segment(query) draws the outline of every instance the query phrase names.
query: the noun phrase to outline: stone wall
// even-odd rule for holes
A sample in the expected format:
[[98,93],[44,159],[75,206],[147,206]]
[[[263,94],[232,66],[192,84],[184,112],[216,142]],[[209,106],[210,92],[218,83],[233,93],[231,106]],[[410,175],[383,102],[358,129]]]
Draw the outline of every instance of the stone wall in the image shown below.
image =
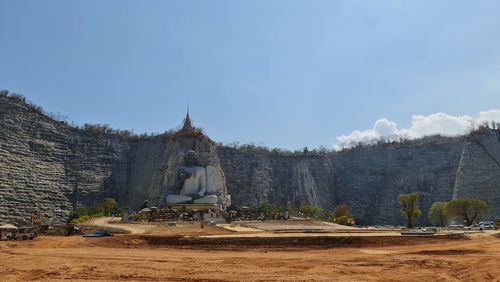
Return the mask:
[[228,191],[235,205],[257,206],[263,200],[284,204],[298,205],[303,202],[329,209],[344,201],[350,206],[357,221],[362,224],[402,224],[403,220],[399,214],[396,198],[400,193],[417,192],[421,195],[420,205],[424,213],[419,222],[425,225],[427,210],[434,201],[447,201],[455,197],[471,196],[485,200],[491,205],[492,216],[500,217],[500,135],[498,131],[490,130],[467,137],[437,138],[433,142],[401,144],[386,144],[353,149],[335,153],[298,155],[278,153],[251,147],[237,148],[218,146],[208,138],[185,137],[171,138],[163,135],[153,138],[123,138],[115,134],[98,134],[75,128],[47,117],[18,99],[0,96],[0,222],[28,222],[32,210],[48,222],[64,222],[72,209],[80,205],[92,205],[106,197],[116,198],[120,205],[136,209],[146,199],[156,205],[162,205],[167,187],[175,180],[175,168],[179,165],[186,150],[193,149],[198,151],[203,164],[222,168]]

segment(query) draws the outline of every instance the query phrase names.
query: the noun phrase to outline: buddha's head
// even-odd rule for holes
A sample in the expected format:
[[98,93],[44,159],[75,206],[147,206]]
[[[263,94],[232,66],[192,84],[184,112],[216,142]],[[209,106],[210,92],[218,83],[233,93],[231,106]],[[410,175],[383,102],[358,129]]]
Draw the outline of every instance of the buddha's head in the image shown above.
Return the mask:
[[185,166],[198,166],[198,159],[197,152],[193,150],[188,150],[185,155],[184,158],[184,162]]

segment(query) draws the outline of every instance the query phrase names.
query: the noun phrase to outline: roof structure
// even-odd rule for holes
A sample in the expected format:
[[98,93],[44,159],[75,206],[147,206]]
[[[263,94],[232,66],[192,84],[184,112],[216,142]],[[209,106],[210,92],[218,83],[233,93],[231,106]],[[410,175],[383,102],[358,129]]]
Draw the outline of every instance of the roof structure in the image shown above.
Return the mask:
[[192,131],[196,128],[193,127],[191,119],[189,113],[189,106],[187,109],[186,116],[183,123],[182,131]]
[[0,230],[16,230],[19,228],[11,224],[2,224],[4,225],[0,225]]

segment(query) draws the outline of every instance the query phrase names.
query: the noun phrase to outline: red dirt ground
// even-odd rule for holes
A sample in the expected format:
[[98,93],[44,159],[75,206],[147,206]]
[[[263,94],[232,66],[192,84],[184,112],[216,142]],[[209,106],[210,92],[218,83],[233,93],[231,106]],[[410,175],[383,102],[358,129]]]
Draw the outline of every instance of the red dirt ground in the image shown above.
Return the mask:
[[426,281],[500,281],[500,239],[494,235],[485,233],[457,239],[440,238],[376,237],[326,238],[246,238],[235,240],[231,238],[200,238],[186,234],[181,236],[139,235],[122,235],[105,238],[59,237],[40,237],[33,241],[0,242],[0,281],[20,280],[88,280],[99,281],[120,280],[143,281]]

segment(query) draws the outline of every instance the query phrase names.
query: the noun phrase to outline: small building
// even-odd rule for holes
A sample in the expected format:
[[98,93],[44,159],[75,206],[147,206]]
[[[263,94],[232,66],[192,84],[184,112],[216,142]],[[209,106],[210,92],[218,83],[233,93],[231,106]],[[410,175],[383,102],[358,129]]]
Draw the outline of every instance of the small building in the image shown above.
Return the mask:
[[18,227],[14,226],[16,225],[8,224],[2,224],[4,225],[0,225],[0,231],[14,231],[18,230]]
[[10,240],[14,238],[15,238],[15,234],[17,233],[18,229],[19,228],[14,225],[10,224],[2,224],[4,225],[0,225],[0,239],[5,240]]

